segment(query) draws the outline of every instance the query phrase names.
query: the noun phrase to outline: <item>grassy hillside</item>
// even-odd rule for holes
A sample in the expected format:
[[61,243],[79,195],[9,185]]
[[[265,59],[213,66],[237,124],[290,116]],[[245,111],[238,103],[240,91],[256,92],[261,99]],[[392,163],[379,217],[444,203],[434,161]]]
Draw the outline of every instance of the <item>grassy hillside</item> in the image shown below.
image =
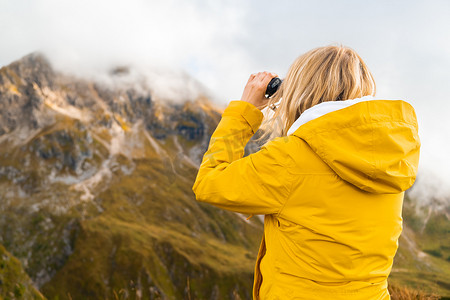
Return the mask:
[[[264,226],[257,217],[251,219],[196,202],[191,190],[201,157],[220,118],[220,113],[203,95],[194,101],[183,99],[165,102],[152,98],[151,87],[126,80],[126,71],[109,78],[113,85],[104,85],[55,73],[42,56],[31,55],[0,70],[0,243],[6,248],[0,247],[0,294],[5,299],[19,299],[42,298],[31,282],[49,299],[251,299],[254,264]],[[450,246],[448,208],[425,211],[417,206],[418,200],[406,197],[404,209],[404,229],[390,279],[393,299],[424,299],[433,293],[450,297]]]
[[390,277],[390,281],[399,286],[406,286],[417,289],[422,290],[427,293],[433,293],[450,299],[450,223],[444,209],[433,211],[428,207],[430,213],[425,217],[421,214],[417,205],[417,201],[413,201],[408,194],[406,195],[403,209],[404,229],[399,241],[399,249],[394,260],[394,265]]
[[[55,74],[41,57],[27,57],[24,61],[2,68],[0,79],[0,106],[9,103],[8,111],[25,114],[28,118],[19,118],[6,114],[0,116],[0,124],[3,134],[0,138],[0,241],[22,262],[26,271],[48,299],[112,299],[116,297],[130,299],[183,299],[187,294],[197,299],[234,298],[249,299],[253,282],[252,275],[255,259],[262,233],[262,223],[256,218],[248,221],[242,216],[197,203],[191,190],[199,161],[220,114],[206,99],[167,104],[155,101],[145,92],[140,94],[132,87],[114,90],[83,81],[78,81]],[[12,223],[17,230],[9,230]]]
[[12,255],[0,244],[0,299],[45,299],[42,295],[33,285],[27,274],[23,269],[19,260]]
[[[167,176],[159,167],[164,167],[146,159],[134,160],[136,166],[132,173],[125,175],[121,169],[115,171],[109,188],[98,195],[95,202],[101,206],[101,212],[80,221],[80,231],[75,240],[73,253],[52,279],[42,287],[42,292],[50,298],[67,292],[74,298],[88,297],[92,298],[113,297],[115,291],[128,295],[127,299],[151,298],[164,295],[168,299],[182,299],[187,291],[197,299],[209,299],[214,295],[226,298],[234,293],[245,299],[249,299],[252,283],[252,271],[261,232],[261,225],[256,219],[249,223],[231,213],[218,210],[206,205],[200,205],[193,200],[190,184],[193,179]],[[87,215],[99,210],[96,205],[90,204],[83,207]]]

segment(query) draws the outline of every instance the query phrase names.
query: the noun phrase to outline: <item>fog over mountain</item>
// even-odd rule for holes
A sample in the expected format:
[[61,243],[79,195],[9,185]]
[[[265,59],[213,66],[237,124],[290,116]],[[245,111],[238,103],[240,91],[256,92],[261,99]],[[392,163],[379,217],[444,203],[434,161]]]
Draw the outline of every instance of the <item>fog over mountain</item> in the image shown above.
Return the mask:
[[15,264],[3,262],[0,274],[0,297],[13,291],[20,277],[20,288],[40,299],[39,294],[30,284],[30,280],[49,299],[71,296],[75,299],[112,299],[119,294],[124,299],[181,299],[189,297],[207,299],[238,297],[250,299],[253,265],[262,231],[262,223],[256,218],[248,222],[243,216],[198,203],[191,190],[199,163],[211,135],[220,118],[220,113],[203,94],[201,85],[184,76],[183,85],[191,86],[197,95],[178,93],[176,98],[159,98],[152,80],[141,76],[139,82],[131,69],[119,66],[102,75],[102,81],[93,81],[56,72],[44,56],[34,53],[0,69],[0,252],[5,253],[1,258],[5,261],[13,257]]
[[[450,102],[446,88],[450,74],[450,3],[446,1],[379,1],[371,3],[356,1],[213,1],[116,1],[0,0],[0,119],[0,251],[11,267],[24,266],[18,273],[24,286],[34,285],[47,296],[97,292],[111,296],[121,288],[131,295],[182,297],[188,294],[205,297],[239,295],[246,300],[252,282],[251,274],[262,228],[257,218],[246,221],[245,217],[196,204],[190,190],[201,156],[227,102],[239,98],[249,74],[263,70],[274,71],[283,77],[292,61],[300,54],[314,47],[337,43],[353,47],[365,60],[377,79],[378,97],[406,99],[416,108],[422,145],[418,179],[405,198],[404,213],[405,225],[391,278],[394,282],[422,286],[449,296],[450,268],[450,157]],[[40,295],[31,288],[27,295]],[[89,273],[102,274],[93,279]],[[202,286],[205,277],[211,280]],[[210,282],[224,282],[215,286]]]
[[[302,53],[314,47],[335,43],[347,45],[357,50],[369,65],[378,83],[379,97],[405,99],[415,106],[419,121],[422,149],[419,176],[426,177],[433,176],[432,181],[442,182],[429,192],[443,194],[450,193],[450,120],[447,116],[450,106],[449,97],[444,88],[450,77],[450,43],[447,37],[450,32],[450,3],[444,0],[424,1],[380,1],[368,3],[352,0],[338,1],[282,1],[275,3],[268,1],[183,1],[179,0],[161,1],[148,1],[132,0],[125,2],[113,0],[77,1],[38,0],[30,2],[23,0],[12,1],[2,0],[0,4],[0,37],[2,44],[0,51],[0,65],[5,65],[31,52],[42,51],[57,69],[87,78],[103,73],[113,66],[137,66],[141,73],[150,72],[160,86],[170,86],[160,91],[173,92],[177,82],[164,80],[164,76],[154,75],[158,69],[163,73],[188,74],[203,84],[213,99],[223,107],[230,100],[239,98],[249,74],[263,70],[278,72],[282,78],[293,60]],[[189,93],[193,90],[181,84],[179,92]]]
[[[19,278],[25,294],[41,299],[39,292],[50,299],[70,294],[72,298],[101,297],[111,298],[120,291],[129,299],[152,298],[179,299],[189,297],[211,299],[250,299],[252,271],[262,232],[262,224],[258,218],[247,220],[245,216],[225,211],[195,201],[191,188],[202,156],[207,147],[209,139],[220,118],[220,110],[207,97],[201,84],[184,74],[179,77],[171,76],[186,93],[176,89],[170,94],[157,92],[162,87],[132,68],[120,66],[109,70],[94,80],[77,77],[55,71],[44,56],[35,53],[24,57],[0,69],[0,251],[9,276],[0,275],[2,285],[14,287],[14,278]],[[450,295],[446,282],[450,280],[450,242],[448,238],[450,202],[447,196],[429,198],[426,190],[418,188],[407,193],[404,206],[404,228],[390,281],[401,286],[410,285],[445,295]]]

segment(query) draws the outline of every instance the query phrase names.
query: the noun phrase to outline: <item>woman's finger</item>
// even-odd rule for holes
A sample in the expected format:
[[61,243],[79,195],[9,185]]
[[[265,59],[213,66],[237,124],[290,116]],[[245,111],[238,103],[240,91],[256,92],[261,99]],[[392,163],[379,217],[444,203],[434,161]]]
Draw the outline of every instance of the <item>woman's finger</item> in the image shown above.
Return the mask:
[[258,75],[258,79],[259,81],[263,81],[266,76],[267,76],[268,72],[259,72]]
[[277,74],[265,71],[265,72],[258,73],[260,74],[259,80],[263,82],[264,82],[269,78],[270,78],[269,81],[273,78],[278,77],[278,75]]
[[256,76],[256,74],[251,74],[249,77],[248,81],[246,82],[248,83],[254,80]]
[[267,88],[268,85],[273,78],[277,77],[277,75],[273,73],[267,72],[266,71],[264,77],[261,78],[260,84],[265,88]]

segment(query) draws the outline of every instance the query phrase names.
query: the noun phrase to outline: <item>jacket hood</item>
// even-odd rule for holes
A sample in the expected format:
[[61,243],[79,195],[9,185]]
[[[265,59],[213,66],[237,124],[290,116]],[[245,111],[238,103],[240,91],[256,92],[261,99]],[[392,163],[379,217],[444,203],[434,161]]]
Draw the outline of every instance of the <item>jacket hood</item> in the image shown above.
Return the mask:
[[338,176],[362,190],[372,193],[400,193],[411,187],[415,180],[418,167],[420,143],[417,120],[413,107],[405,101],[399,100],[387,100],[377,99],[370,96],[351,100],[323,102],[305,111],[295,122],[288,131],[288,135],[292,134],[306,141],[316,154],[335,171]]

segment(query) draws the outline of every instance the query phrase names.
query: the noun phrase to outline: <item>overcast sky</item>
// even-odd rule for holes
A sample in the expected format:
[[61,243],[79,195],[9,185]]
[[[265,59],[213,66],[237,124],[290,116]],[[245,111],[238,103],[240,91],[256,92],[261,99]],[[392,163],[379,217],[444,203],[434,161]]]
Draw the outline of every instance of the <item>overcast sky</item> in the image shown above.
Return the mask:
[[437,173],[446,186],[450,187],[450,100],[447,89],[450,83],[450,1],[349,1],[266,1],[237,1],[129,0],[125,1],[109,0],[0,0],[0,67],[34,51],[43,51],[57,67],[80,72],[89,72],[114,65],[156,66],[184,70],[205,85],[214,95],[219,104],[224,105],[231,99],[238,99],[250,73],[265,70],[276,72],[283,77],[294,58],[315,47],[336,43],[350,46],[360,54],[374,74],[380,97],[405,99],[415,107],[419,120],[422,149],[420,168],[422,174]]

